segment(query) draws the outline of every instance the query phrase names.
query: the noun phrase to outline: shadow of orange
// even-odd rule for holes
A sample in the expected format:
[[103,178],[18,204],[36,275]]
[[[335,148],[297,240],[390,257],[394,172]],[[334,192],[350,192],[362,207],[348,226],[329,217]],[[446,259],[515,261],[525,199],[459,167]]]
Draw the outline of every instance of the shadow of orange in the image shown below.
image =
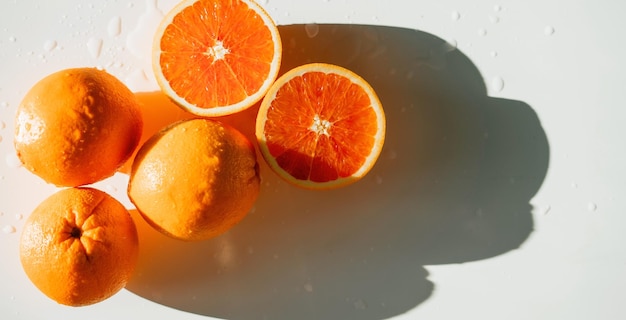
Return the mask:
[[[518,248],[533,230],[530,200],[542,184],[548,168],[549,146],[540,122],[531,107],[524,102],[489,97],[479,71],[464,54],[433,35],[416,30],[389,27],[356,25],[319,25],[318,35],[310,38],[304,25],[279,26],[284,46],[282,72],[308,62],[328,62],[347,67],[365,78],[378,93],[387,115],[387,139],[381,156],[372,171],[358,183],[336,190],[317,192],[295,188],[278,179],[259,157],[263,188],[255,207],[241,223],[222,236],[205,242],[189,243],[169,239],[139,223],[141,247],[137,272],[126,288],[143,297],[170,307],[207,316],[232,319],[384,319],[404,313],[428,299],[436,285],[427,279],[426,265],[458,263],[490,258]],[[252,120],[255,111],[251,108],[249,117],[238,124],[247,135],[253,134]]]

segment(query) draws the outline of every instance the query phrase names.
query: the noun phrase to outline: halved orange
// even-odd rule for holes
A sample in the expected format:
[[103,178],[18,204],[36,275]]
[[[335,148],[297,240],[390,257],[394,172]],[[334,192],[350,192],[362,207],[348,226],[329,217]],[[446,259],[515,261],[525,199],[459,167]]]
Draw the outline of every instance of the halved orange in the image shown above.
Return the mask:
[[262,102],[256,119],[256,135],[261,153],[268,164],[281,178],[297,186],[313,189],[328,189],[347,185],[360,179],[369,172],[376,162],[384,144],[386,124],[384,110],[374,90],[364,79],[348,69],[334,65],[322,63],[313,63],[294,68],[283,75],[272,85]]
[[277,77],[282,55],[282,47],[279,32],[274,22],[261,6],[251,0],[183,0],[166,15],[157,30],[153,47],[153,67],[156,79],[163,92],[184,109],[198,116],[220,116],[232,114],[244,110],[260,100]]

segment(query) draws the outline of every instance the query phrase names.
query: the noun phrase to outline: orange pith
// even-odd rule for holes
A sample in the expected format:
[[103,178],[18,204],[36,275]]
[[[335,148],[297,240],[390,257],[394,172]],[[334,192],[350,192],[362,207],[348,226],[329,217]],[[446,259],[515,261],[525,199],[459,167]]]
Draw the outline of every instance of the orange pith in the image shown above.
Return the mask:
[[346,69],[326,64],[310,64],[293,69],[278,79],[269,91],[261,106],[257,120],[256,132],[261,151],[271,167],[282,177],[297,185],[312,188],[329,188],[348,184],[357,180],[369,171],[378,157],[384,141],[385,121],[380,103],[372,88],[360,77]]
[[180,106],[195,114],[205,116],[215,116],[231,114],[247,108],[262,98],[266,91],[277,76],[282,51],[278,31],[268,14],[255,2],[248,0],[186,0],[177,5],[164,19],[156,34],[153,56],[153,64],[156,77],[162,89]]

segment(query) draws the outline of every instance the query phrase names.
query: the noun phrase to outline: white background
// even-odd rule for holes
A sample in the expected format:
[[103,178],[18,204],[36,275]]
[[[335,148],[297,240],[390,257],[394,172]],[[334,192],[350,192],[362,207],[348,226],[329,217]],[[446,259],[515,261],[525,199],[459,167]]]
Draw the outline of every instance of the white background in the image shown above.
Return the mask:
[[[327,61],[347,66],[366,78],[378,92],[388,117],[388,139],[379,163],[363,181],[340,191],[314,193],[289,187],[263,169],[264,187],[256,207],[242,223],[221,237],[202,243],[180,243],[155,234],[135,215],[143,244],[138,269],[129,286],[101,304],[79,308],[62,307],[44,296],[28,281],[19,264],[18,243],[23,224],[35,205],[56,190],[17,164],[12,143],[14,112],[30,86],[45,75],[66,67],[97,66],[117,76],[135,91],[156,91],[150,69],[151,34],[161,15],[177,2],[172,0],[62,1],[4,1],[0,13],[0,278],[0,319],[204,319],[209,318],[266,319],[623,319],[626,284],[625,215],[625,91],[624,2],[615,0],[591,1],[444,0],[440,1],[360,0],[260,1],[281,28],[285,68],[310,61]],[[120,174],[95,185],[128,205],[124,175]]]

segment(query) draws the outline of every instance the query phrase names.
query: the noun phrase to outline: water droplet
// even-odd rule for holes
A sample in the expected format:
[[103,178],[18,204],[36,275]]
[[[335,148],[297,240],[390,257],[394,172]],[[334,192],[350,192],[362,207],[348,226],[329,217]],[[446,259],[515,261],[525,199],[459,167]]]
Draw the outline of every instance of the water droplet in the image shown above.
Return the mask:
[[490,14],[489,19],[490,22],[495,24],[499,22],[500,20],[499,16],[491,15]]
[[363,310],[367,308],[367,303],[364,301],[360,299],[358,299],[353,302],[353,304],[354,308],[359,310]]
[[117,192],[118,188],[113,185],[109,184],[105,186],[105,189],[110,193],[112,193]]
[[319,27],[316,23],[305,24],[305,31],[308,37],[310,38],[314,38],[319,32]]
[[593,212],[596,211],[597,207],[597,205],[593,202],[589,202],[587,205],[587,209],[589,212]]
[[544,29],[544,34],[548,36],[553,35],[555,32],[555,28],[552,26],[546,26]]
[[578,188],[578,184],[576,182],[572,182],[570,186],[575,189]]
[[0,142],[2,142],[3,138],[4,137],[0,136]]
[[263,0],[263,3],[266,7],[269,3],[269,0]]
[[314,291],[313,290],[313,286],[309,283],[305,284],[304,287],[305,291],[310,292]]
[[498,56],[498,52],[496,51],[491,51],[490,54],[490,56],[494,58]]
[[491,83],[491,87],[494,92],[499,92],[503,90],[504,86],[504,81],[502,77],[498,76],[494,77],[493,76]]
[[387,158],[391,160],[393,160],[397,159],[397,152],[393,149],[389,150],[388,150],[387,154]]
[[378,174],[375,178],[375,179],[376,184],[380,184],[379,185],[383,183],[383,178],[379,175]]
[[551,208],[550,204],[545,206],[540,207],[537,209],[537,213],[542,215],[546,215],[550,212]]
[[458,21],[461,17],[460,13],[457,11],[453,11],[451,14],[451,19],[454,21]]
[[450,52],[456,50],[458,46],[458,43],[456,39],[450,39],[444,43],[444,47],[443,48],[444,52]]
[[145,12],[140,15],[137,21],[135,28],[129,32],[126,41],[126,45],[132,55],[140,59],[146,59],[150,61],[152,46],[152,36],[163,18],[163,13],[157,8],[157,0],[146,0],[146,7]]
[[11,36],[7,39],[11,42],[16,42],[17,41],[16,37],[12,36]]
[[14,226],[10,225],[7,225],[3,227],[2,230],[5,234],[15,233],[16,232],[16,228]]
[[120,35],[122,28],[122,21],[120,16],[114,16],[109,22],[107,28],[108,35],[111,37],[116,37],[116,36]]
[[17,220],[21,220],[23,219],[23,215],[18,213],[18,214],[15,215],[15,219]]
[[87,43],[87,48],[92,57],[97,58],[100,56],[102,48],[103,43],[103,39],[94,38],[90,38]]
[[57,46],[57,42],[54,40],[48,40],[44,43],[43,48],[44,50],[48,52],[50,52],[56,48]]
[[15,153],[11,152],[5,155],[5,161],[8,167],[13,168],[18,168],[22,166],[22,164],[20,160]]
[[483,28],[479,28],[477,32],[479,36],[485,36],[487,34],[487,30]]
[[495,11],[493,12],[498,12],[502,11],[502,7],[499,5],[495,5],[493,9]]

